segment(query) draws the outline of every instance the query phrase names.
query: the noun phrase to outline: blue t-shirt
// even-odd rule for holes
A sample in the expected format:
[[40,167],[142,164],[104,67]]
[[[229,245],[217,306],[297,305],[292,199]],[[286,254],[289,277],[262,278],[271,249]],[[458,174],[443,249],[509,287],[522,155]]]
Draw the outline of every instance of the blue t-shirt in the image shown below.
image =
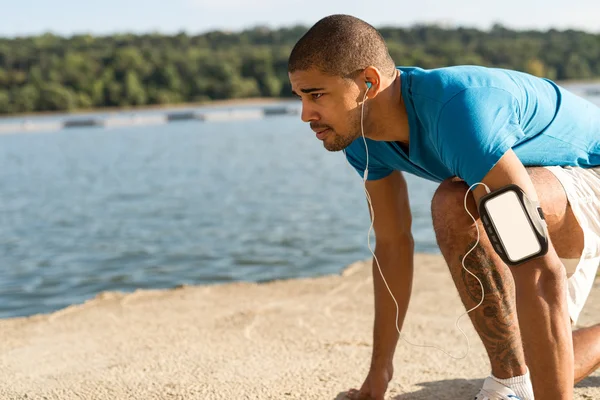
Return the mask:
[[[396,142],[386,142],[367,139],[369,154],[369,180],[381,179],[395,170],[405,171],[426,179],[438,182],[456,175],[470,185],[481,181],[508,149],[512,148],[524,166],[579,166],[584,168],[600,165],[600,108],[550,81],[517,71],[474,66],[458,66],[429,70],[418,68],[398,67],[401,73],[401,90],[409,121],[409,141],[408,152]],[[365,145],[362,136],[346,148],[346,158],[362,178],[366,163]]]

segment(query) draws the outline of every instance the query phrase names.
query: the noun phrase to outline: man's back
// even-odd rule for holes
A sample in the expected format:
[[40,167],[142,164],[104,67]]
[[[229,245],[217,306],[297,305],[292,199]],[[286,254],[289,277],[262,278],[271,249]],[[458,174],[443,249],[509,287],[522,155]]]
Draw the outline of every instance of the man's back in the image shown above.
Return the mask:
[[[567,165],[587,167],[600,165],[600,108],[547,80],[516,71],[472,66],[458,66],[430,70],[398,67],[402,73],[402,94],[410,123],[410,139],[408,155],[395,143],[369,141],[369,152],[372,162],[369,169],[378,171],[372,179],[385,176],[394,169],[406,171],[437,182],[455,175],[472,184],[479,181],[509,148],[513,149],[524,165]],[[364,168],[364,144],[360,138],[347,148],[348,161],[361,173]]]

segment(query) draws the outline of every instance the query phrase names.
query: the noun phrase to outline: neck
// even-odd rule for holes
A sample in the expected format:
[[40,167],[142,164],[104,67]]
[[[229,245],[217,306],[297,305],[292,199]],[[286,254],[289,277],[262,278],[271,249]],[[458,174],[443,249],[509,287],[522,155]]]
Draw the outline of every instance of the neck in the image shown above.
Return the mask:
[[401,92],[401,77],[398,70],[396,76],[386,88],[375,97],[369,113],[369,117],[364,127],[369,127],[366,131],[372,133],[367,135],[370,139],[381,141],[396,141],[409,145],[409,124],[404,101]]

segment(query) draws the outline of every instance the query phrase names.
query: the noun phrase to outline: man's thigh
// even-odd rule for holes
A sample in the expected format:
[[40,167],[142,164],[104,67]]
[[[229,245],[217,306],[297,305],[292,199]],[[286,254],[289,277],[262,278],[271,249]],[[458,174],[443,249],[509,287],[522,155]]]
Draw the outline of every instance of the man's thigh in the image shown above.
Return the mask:
[[[548,231],[554,248],[559,258],[566,259],[580,259],[584,248],[584,234],[577,220],[569,203],[564,187],[552,172],[543,167],[525,167],[534,185],[539,201],[544,213],[548,227]],[[456,177],[451,178],[451,182],[456,183],[462,183],[467,187],[463,179]]]
[[552,172],[542,167],[528,167],[526,168],[533,183],[546,219],[549,234],[554,248],[560,258],[579,258],[584,248],[584,234],[576,218],[570,205],[565,191],[561,183]]

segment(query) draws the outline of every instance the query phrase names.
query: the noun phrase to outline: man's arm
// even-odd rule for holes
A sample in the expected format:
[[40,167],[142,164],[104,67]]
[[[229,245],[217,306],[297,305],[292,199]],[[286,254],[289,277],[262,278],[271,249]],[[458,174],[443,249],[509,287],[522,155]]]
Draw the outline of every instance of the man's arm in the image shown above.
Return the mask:
[[385,178],[373,181],[367,181],[366,186],[371,198],[374,217],[374,227],[376,242],[374,251],[381,270],[381,274],[375,259],[373,261],[374,298],[375,310],[373,341],[373,351],[371,363],[371,371],[375,372],[387,369],[392,369],[392,363],[397,341],[399,337],[396,326],[396,306],[381,276],[382,273],[398,304],[398,327],[401,329],[408,306],[412,287],[414,243],[411,231],[412,218],[410,208],[406,181],[400,172],[396,171]]
[[[572,399],[574,374],[574,360],[570,322],[566,300],[566,274],[559,258],[549,238],[549,249],[546,255],[510,268],[515,281],[518,317],[526,359],[531,374],[535,397],[543,400],[562,399]],[[509,149],[493,168],[489,171],[482,181],[493,191],[509,184],[517,184],[532,201],[539,201],[534,186],[525,168],[512,149]],[[473,192],[476,203],[486,193],[483,185],[477,185]]]

